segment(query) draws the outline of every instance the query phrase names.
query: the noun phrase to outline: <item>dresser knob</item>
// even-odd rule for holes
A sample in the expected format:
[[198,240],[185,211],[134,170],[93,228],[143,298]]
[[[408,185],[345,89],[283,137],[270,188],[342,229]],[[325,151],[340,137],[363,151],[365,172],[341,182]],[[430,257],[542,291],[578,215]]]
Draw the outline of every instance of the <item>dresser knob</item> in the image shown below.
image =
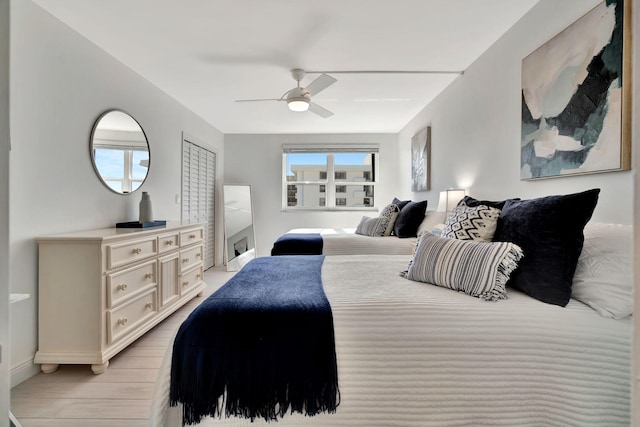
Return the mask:
[[183,282],[182,286],[183,284],[183,288],[184,287],[188,286],[190,282],[188,281],[184,282]]
[[122,290],[123,291],[127,289],[127,284],[125,283],[123,283],[117,286],[118,291],[119,290]]
[[169,240],[165,241],[165,244],[168,246],[173,245],[173,240]]
[[151,302],[147,302],[145,305],[145,309],[149,309],[153,308],[153,303]]
[[140,254],[142,251],[142,249],[140,248],[133,248],[132,251],[134,254]]
[[183,258],[182,262],[184,263],[188,263],[189,262],[189,258]]
[[200,257],[198,258],[202,257],[202,254],[201,253],[197,253],[196,256],[196,257]]
[[202,278],[201,274],[197,274],[196,277],[196,279],[201,279]]
[[125,325],[127,323],[128,319],[125,317],[123,318],[118,319],[117,323],[120,325]]
[[150,279],[154,276],[150,273],[146,273],[145,275],[145,279]]
[[191,239],[195,239],[196,237],[196,235],[195,234],[191,234],[190,237]]

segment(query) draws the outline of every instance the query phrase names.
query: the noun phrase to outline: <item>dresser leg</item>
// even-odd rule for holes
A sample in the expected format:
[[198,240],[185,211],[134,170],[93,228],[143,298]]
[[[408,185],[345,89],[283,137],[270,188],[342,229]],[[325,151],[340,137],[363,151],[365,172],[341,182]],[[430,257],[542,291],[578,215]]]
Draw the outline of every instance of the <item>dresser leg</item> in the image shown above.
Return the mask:
[[93,372],[96,375],[104,373],[109,365],[109,361],[104,362],[106,363],[100,364],[93,364],[91,365],[91,369]]
[[46,374],[52,373],[56,371],[58,369],[59,365],[60,364],[41,364],[41,371]]

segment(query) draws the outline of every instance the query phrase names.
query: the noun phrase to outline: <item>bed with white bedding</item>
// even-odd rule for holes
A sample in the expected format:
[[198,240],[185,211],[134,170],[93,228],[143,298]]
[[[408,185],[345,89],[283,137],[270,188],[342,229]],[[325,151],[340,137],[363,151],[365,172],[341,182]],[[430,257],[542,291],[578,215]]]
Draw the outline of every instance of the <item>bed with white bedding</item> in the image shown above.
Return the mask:
[[[579,193],[525,200],[511,199],[501,202],[479,201],[466,196],[447,217],[440,237],[431,233],[420,234],[413,255],[357,255],[325,256],[321,269],[322,284],[333,313],[340,402],[335,413],[321,413],[313,417],[286,413],[279,423],[283,425],[360,426],[629,426],[630,420],[632,317],[632,226],[588,223],[598,200],[598,188]],[[151,426],[180,426],[180,408],[168,406],[170,352],[164,361],[153,400]],[[204,419],[201,425],[262,425],[262,420],[230,419]],[[282,271],[285,276],[295,275],[295,269],[268,268],[262,271]],[[263,257],[275,263],[279,257]],[[247,296],[256,292],[249,285]]]
[[287,234],[307,234],[316,233],[321,235],[323,241],[322,254],[328,255],[375,254],[406,255],[411,255],[415,247],[416,237],[399,238],[395,236],[384,236],[374,237],[357,234],[355,232],[355,228],[336,228],[332,229],[322,228],[298,228],[289,230]]
[[417,236],[426,231],[433,231],[437,225],[443,225],[446,216],[446,212],[432,211],[427,210],[427,201],[413,202],[409,200],[402,202],[395,198],[392,203],[381,209],[380,214],[376,217],[363,216],[357,227],[353,228],[295,228],[280,236],[274,243],[271,251],[272,255],[316,254],[333,255],[381,254],[398,255],[411,255],[415,247]]
[[[358,426],[570,426],[626,426],[630,424],[631,317],[616,320],[604,317],[588,306],[574,299],[564,307],[542,303],[516,290],[508,289],[508,299],[489,302],[444,288],[405,279],[399,275],[412,257],[404,255],[354,255],[326,257],[322,269],[322,281],[333,311],[341,403],[334,414],[322,414],[310,417],[298,414],[286,414],[277,425]],[[164,359],[154,394],[150,426],[181,426],[181,408],[168,406],[171,356],[170,350]],[[267,424],[262,420],[207,418],[198,425],[250,426]]]

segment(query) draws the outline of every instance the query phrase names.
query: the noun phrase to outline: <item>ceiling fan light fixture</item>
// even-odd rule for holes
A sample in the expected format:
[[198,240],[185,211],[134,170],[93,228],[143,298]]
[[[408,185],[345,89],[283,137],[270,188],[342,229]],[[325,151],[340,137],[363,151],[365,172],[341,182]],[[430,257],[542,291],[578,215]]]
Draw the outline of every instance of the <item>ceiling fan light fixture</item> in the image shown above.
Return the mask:
[[303,112],[308,110],[309,108],[309,100],[303,97],[299,97],[301,98],[292,98],[287,100],[287,102],[288,106],[291,111],[299,112]]

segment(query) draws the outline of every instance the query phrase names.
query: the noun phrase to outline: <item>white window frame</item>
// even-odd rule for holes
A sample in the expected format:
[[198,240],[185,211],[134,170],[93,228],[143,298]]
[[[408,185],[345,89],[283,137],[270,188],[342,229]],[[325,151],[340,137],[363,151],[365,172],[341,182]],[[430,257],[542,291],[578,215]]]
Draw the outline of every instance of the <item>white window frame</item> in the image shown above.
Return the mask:
[[[102,178],[106,185],[115,191],[125,194],[131,193],[139,188],[145,180],[146,176],[142,178],[133,178],[133,155],[134,151],[143,151],[145,150],[128,149],[124,149],[121,147],[108,146],[103,144],[102,146],[94,147],[94,153],[98,150],[114,150],[123,153],[123,176],[103,176]],[[114,187],[111,183],[119,183],[119,188]],[[133,188],[136,183],[138,184]]]
[[[373,211],[377,210],[376,206],[377,196],[375,188],[379,180],[380,151],[378,144],[346,144],[332,145],[328,144],[320,145],[294,145],[284,144],[282,148],[282,183],[281,187],[283,211]],[[373,181],[358,182],[335,180],[334,154],[341,153],[356,153],[358,152],[375,153],[373,168]],[[327,153],[327,179],[315,181],[287,181],[287,155],[296,153]],[[288,206],[288,185],[325,185],[325,206],[309,207]],[[374,206],[336,206],[336,185],[366,185],[374,188]]]

